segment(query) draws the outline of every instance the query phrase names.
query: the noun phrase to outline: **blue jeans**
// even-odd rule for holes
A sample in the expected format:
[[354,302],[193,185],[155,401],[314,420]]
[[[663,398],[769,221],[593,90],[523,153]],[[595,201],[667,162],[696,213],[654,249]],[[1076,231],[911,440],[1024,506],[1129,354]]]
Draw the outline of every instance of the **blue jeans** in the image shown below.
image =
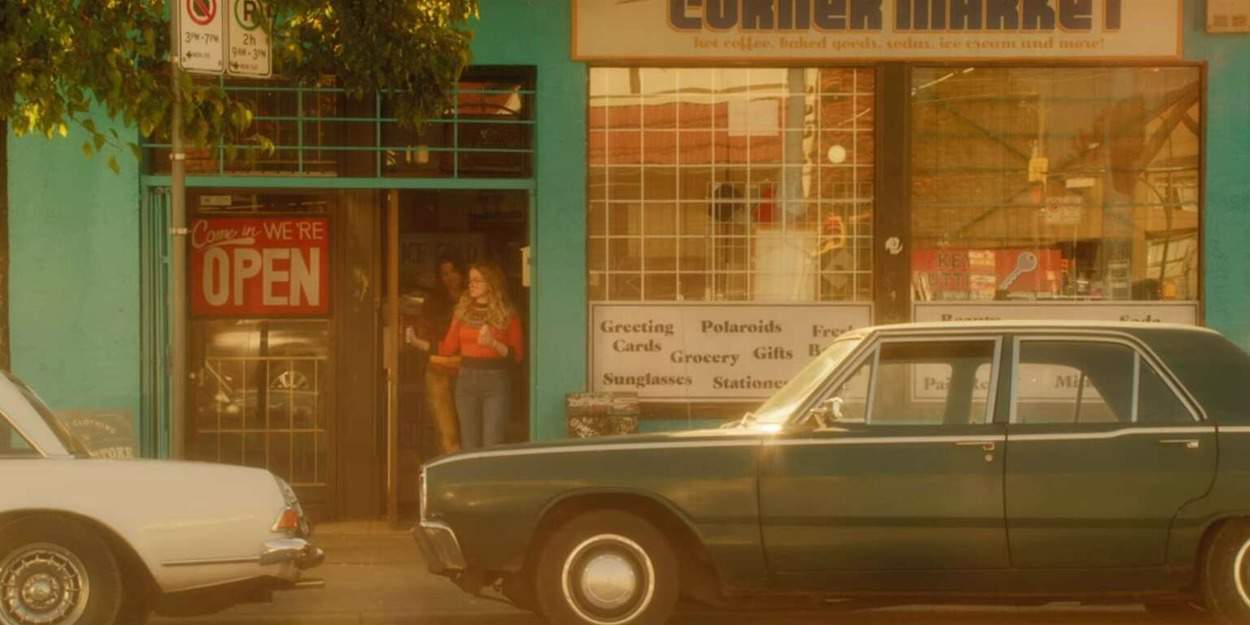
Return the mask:
[[510,414],[511,394],[511,377],[510,370],[462,367],[456,382],[455,399],[460,427],[461,450],[468,450],[504,443]]

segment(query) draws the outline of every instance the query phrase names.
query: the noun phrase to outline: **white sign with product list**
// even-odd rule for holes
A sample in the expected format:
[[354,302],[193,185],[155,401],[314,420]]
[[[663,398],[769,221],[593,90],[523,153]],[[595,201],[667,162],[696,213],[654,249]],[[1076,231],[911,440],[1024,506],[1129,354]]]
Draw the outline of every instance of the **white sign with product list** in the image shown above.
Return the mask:
[[735,60],[740,61],[814,59],[820,60],[887,59],[1084,59],[1178,57],[1181,53],[1182,0],[1074,0],[1035,2],[970,2],[963,0],[574,0],[573,57],[578,60]]
[[918,302],[913,305],[913,319],[918,322],[1018,320],[1083,321],[1112,321],[1198,325],[1198,303],[1190,301],[1174,302],[1090,302],[1044,301],[1012,302],[1008,301],[979,303],[959,302]]
[[777,305],[733,304],[591,304],[590,385],[593,391],[629,391],[648,401],[753,401],[769,397],[842,333],[871,325],[872,307],[867,304],[781,304]]
[[[1198,302],[997,302],[977,303],[955,302],[918,302],[913,305],[913,319],[918,322],[1022,320],[1077,321],[1112,321],[1198,325]],[[1065,401],[1074,396],[1075,389],[1085,383],[1081,396],[1090,401],[1101,399],[1098,391],[1074,370],[1064,366],[1031,365],[1020,379],[1019,396],[1021,400],[1042,401]],[[920,398],[930,400],[944,399],[944,394],[932,395],[928,393],[935,379],[939,384],[949,378],[949,372],[944,376],[931,373],[926,377],[916,380],[914,393]],[[978,388],[986,374],[978,372]]]

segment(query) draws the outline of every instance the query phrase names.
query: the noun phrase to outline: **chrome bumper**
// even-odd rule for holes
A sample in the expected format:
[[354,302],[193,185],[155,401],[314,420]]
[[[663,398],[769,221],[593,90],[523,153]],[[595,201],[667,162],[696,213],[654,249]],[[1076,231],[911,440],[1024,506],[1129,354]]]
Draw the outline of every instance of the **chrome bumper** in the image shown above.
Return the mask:
[[444,524],[430,521],[423,521],[411,531],[426,558],[428,570],[432,573],[441,575],[454,571],[464,571],[467,567],[459,542],[453,530]]
[[324,562],[324,551],[304,538],[282,538],[266,541],[260,557],[260,565],[268,565],[292,563],[300,570],[313,568]]

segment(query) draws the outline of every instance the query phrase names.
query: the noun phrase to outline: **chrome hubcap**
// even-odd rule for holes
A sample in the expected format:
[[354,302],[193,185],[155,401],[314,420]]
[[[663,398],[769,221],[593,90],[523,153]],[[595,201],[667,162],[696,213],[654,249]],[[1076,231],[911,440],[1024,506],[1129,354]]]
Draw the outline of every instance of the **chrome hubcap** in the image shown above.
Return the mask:
[[1250,606],[1250,593],[1247,588],[1247,580],[1250,579],[1250,558],[1246,557],[1250,549],[1250,541],[1241,546],[1234,561],[1234,579],[1236,589],[1241,599],[1246,606]]
[[57,545],[41,544],[28,546],[15,552],[0,565],[0,623],[7,625],[70,625],[77,622],[85,610],[89,593],[89,586],[85,566],[74,554]]
[[586,599],[597,608],[604,610],[612,610],[620,608],[630,601],[637,593],[638,577],[631,563],[618,553],[608,552],[594,556],[583,567],[580,582],[581,590]]
[[584,541],[571,551],[565,561],[562,574],[563,591],[568,605],[581,619],[596,625],[617,625],[628,623],[650,605],[654,592],[654,567],[647,553],[635,542],[624,536],[604,534],[592,537]]

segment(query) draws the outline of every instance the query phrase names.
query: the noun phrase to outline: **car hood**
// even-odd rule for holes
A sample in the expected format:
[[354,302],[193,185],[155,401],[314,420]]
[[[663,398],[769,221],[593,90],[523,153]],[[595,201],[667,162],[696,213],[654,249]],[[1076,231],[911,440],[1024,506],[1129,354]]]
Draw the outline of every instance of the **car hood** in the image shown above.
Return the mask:
[[446,456],[427,464],[426,468],[448,462],[476,457],[487,457],[520,453],[534,453],[574,448],[628,448],[642,446],[689,446],[712,445],[720,443],[741,443],[761,440],[771,434],[754,429],[733,428],[678,431],[641,434],[631,434],[586,438],[565,439],[495,446],[485,449],[466,451]]

